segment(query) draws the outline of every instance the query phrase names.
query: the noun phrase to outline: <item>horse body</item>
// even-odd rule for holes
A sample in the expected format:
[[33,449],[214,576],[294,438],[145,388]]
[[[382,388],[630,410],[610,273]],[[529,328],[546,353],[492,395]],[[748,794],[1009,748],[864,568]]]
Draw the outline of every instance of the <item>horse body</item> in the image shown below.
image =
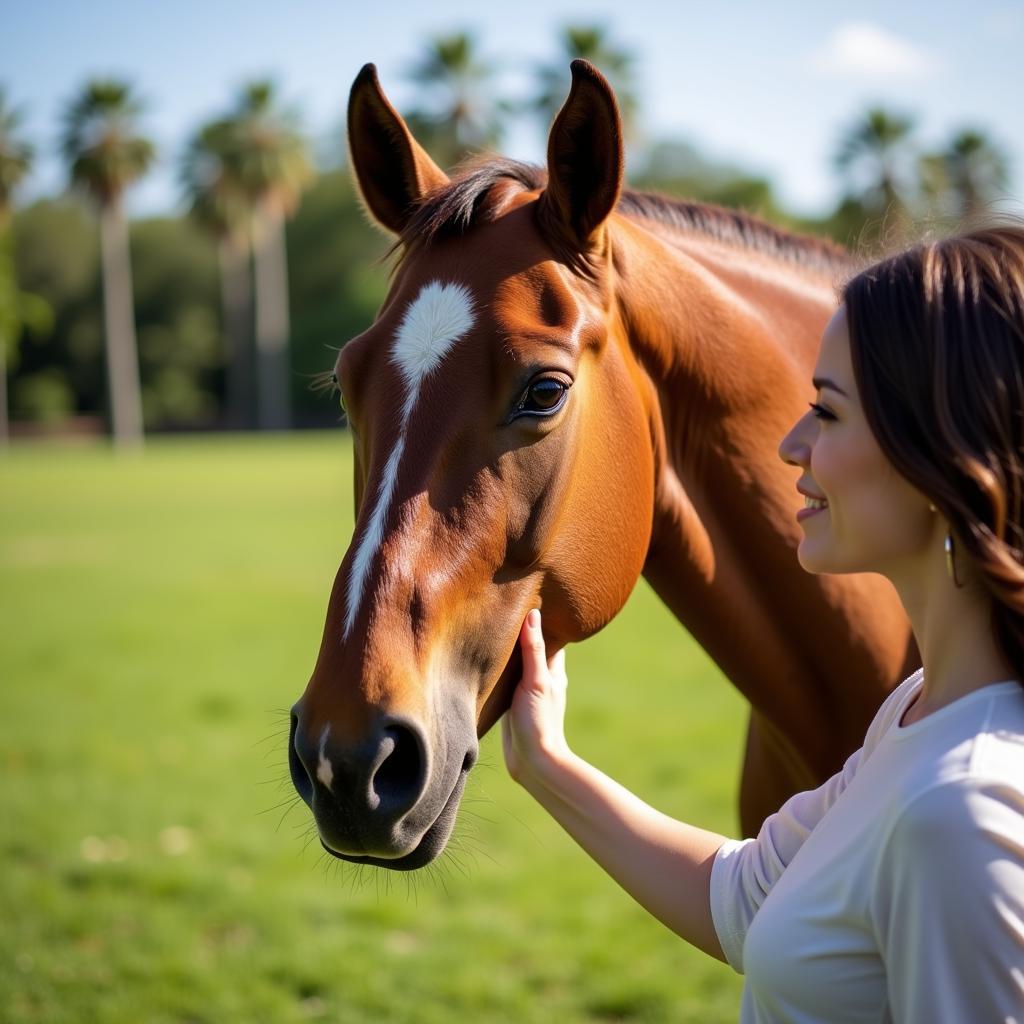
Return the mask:
[[908,658],[908,629],[895,595],[881,579],[810,577],[796,564],[796,473],[777,459],[776,445],[808,399],[816,340],[832,308],[838,259],[816,243],[795,241],[741,216],[621,194],[621,145],[615,98],[595,70],[576,61],[572,93],[552,129],[547,174],[505,162],[485,164],[453,183],[426,156],[381,92],[371,65],[357,79],[350,104],[350,145],[360,188],[373,216],[400,236],[403,254],[376,323],[342,349],[336,368],[354,431],[357,519],[353,543],[336,576],[317,665],[293,715],[289,752],[294,784],[313,810],[324,847],[343,859],[401,869],[420,867],[443,850],[481,736],[504,712],[519,674],[517,632],[528,608],[542,606],[549,652],[597,632],[621,609],[641,573],[750,701],[753,708],[741,796],[742,823],[749,832],[792,791],[824,779],[841,764]]

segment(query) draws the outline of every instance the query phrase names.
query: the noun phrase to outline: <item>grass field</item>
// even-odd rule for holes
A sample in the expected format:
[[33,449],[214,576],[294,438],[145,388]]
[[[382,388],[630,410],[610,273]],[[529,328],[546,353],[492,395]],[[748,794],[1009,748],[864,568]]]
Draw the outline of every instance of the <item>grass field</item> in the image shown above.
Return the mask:
[[[309,818],[304,807],[284,808],[285,710],[301,692],[317,652],[330,585],[352,529],[348,437],[338,434],[278,438],[153,440],[142,458],[119,458],[98,447],[21,446],[0,459],[0,921],[0,1017],[7,1022],[427,1022],[732,1021],[737,1016],[740,982],[730,969],[692,951],[625,897],[505,775],[497,732],[486,738],[464,802],[452,855],[415,877],[346,869],[302,841]],[[642,582],[622,614],[604,633],[569,651],[569,738],[579,752],[668,813],[733,834],[743,703]]]

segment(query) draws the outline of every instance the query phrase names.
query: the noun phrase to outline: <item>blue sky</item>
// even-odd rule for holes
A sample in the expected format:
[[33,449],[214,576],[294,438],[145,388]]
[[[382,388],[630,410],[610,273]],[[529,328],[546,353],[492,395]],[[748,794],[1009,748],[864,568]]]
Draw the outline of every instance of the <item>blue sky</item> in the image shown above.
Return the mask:
[[[500,69],[500,83],[511,93],[523,92],[537,63],[556,57],[558,29],[569,23],[600,24],[635,55],[642,129],[648,138],[674,137],[692,141],[713,158],[734,161],[770,177],[787,205],[810,214],[827,212],[839,194],[830,163],[840,132],[870,103],[915,115],[923,145],[938,145],[960,126],[980,126],[1002,145],[1013,163],[1012,192],[1024,201],[1024,2],[981,0],[972,3],[862,2],[858,6],[780,2],[667,3],[663,0],[567,2],[563,0],[522,0],[494,5],[477,0],[439,0],[431,4],[392,0],[367,2],[184,0],[130,4],[121,0],[0,0],[0,83],[26,114],[26,132],[39,154],[38,167],[22,198],[58,190],[65,181],[55,150],[61,110],[88,75],[128,76],[148,102],[143,126],[160,148],[162,163],[132,194],[131,209],[141,215],[180,208],[174,170],[177,154],[196,123],[225,109],[241,82],[270,73],[303,113],[305,125],[323,152],[340,149],[347,89],[364,62],[376,62],[385,88],[400,111],[413,105],[416,88],[403,76],[430,35],[465,29],[475,32],[482,52]],[[505,142],[506,154],[539,162],[544,156],[542,132],[523,123]]]

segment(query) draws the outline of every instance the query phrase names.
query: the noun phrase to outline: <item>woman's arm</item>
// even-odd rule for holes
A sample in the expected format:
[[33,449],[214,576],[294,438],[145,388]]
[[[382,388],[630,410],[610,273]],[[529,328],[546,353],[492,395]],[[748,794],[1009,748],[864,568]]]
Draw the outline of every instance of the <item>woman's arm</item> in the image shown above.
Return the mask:
[[567,681],[564,668],[564,651],[547,660],[538,611],[530,612],[519,636],[523,655],[523,675],[503,722],[503,744],[507,766],[512,777],[531,793],[589,855],[641,905],[685,940],[720,960],[725,960],[710,912],[710,882],[712,863],[726,837],[682,823],[662,814],[571,752],[564,738],[564,717]]

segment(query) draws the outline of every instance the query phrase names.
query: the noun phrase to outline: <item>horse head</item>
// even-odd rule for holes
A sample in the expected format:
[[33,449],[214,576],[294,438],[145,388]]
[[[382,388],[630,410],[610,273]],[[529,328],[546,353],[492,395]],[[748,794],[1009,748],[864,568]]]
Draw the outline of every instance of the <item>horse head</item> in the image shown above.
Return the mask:
[[527,610],[542,606],[549,653],[595,633],[622,608],[643,567],[651,531],[654,472],[649,428],[655,396],[645,393],[614,298],[615,265],[607,224],[620,194],[623,164],[620,116],[609,85],[590,64],[575,61],[571,91],[549,134],[547,172],[502,160],[470,164],[450,179],[423,150],[382,92],[373,65],[364,66],[351,91],[348,116],[351,161],[364,202],[373,218],[396,237],[399,258],[385,302],[372,326],[342,347],[335,370],[351,424],[355,456],[356,528],[333,585],[317,662],[304,693],[292,710],[289,750],[292,780],[313,813],[324,848],[344,860],[404,870],[425,866],[445,848],[480,737],[502,716],[521,670],[516,641]]

